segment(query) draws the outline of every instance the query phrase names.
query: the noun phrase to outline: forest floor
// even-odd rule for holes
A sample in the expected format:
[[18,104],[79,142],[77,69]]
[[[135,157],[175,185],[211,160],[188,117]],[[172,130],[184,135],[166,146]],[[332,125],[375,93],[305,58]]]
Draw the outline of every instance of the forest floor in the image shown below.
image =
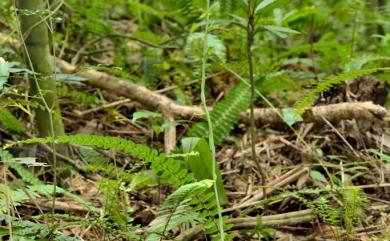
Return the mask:
[[[294,240],[363,240],[390,240],[390,156],[382,153],[390,153],[390,130],[388,112],[383,106],[388,94],[388,86],[370,76],[336,86],[330,91],[322,93],[316,104],[303,115],[304,120],[291,126],[284,123],[269,106],[256,106],[266,114],[258,116],[256,132],[256,154],[266,178],[263,188],[260,170],[252,158],[248,120],[244,116],[234,128],[229,137],[216,147],[216,160],[220,169],[229,202],[223,206],[223,214],[228,215],[229,233],[236,235],[235,240],[270,240],[287,241]],[[138,89],[122,76],[115,76],[115,68],[111,65],[115,56],[113,51],[88,55],[81,50],[68,48],[57,65],[70,81],[59,89],[60,104],[67,135],[79,134],[121,137],[162,151],[180,145],[179,141],[199,118],[180,118],[180,111],[201,111],[198,89],[199,81],[190,82],[186,87],[193,90],[194,105],[182,110],[175,105],[170,91],[179,87],[158,82],[156,90]],[[45,225],[50,231],[42,240],[63,240],[51,238],[50,232],[58,231],[77,240],[132,240],[126,232],[127,225],[132,226],[132,235],[144,237],[146,227],[152,223],[166,197],[173,191],[172,187],[159,183],[152,174],[135,185],[133,180],[123,180],[119,183],[101,183],[103,179],[115,180],[121,174],[95,167],[87,166],[88,160],[78,146],[71,144],[72,154],[70,158],[58,157],[61,162],[75,167],[71,176],[59,183],[66,191],[58,191],[54,206],[50,195],[35,196],[14,205],[9,215]],[[115,150],[97,150],[99,155],[122,171],[130,173],[135,169],[145,171],[149,168],[136,166],[139,160]],[[181,124],[174,127],[173,141],[157,131],[156,126],[162,124],[160,119],[150,116],[133,121],[135,112],[146,110],[169,113]],[[0,126],[1,145],[36,136],[31,116],[14,104],[12,111],[17,118],[27,122],[28,131],[22,135],[14,134]],[[180,224],[172,230],[171,235],[159,240],[212,240],[202,230]],[[228,83],[218,90],[211,76],[208,80],[211,98],[207,102],[212,107],[238,81],[230,72],[217,73]],[[21,180],[22,172],[2,164],[0,179],[2,183],[23,187]],[[35,166],[27,168],[44,183],[54,183],[52,168]],[[28,89],[24,74],[12,74],[9,85],[23,93]],[[50,163],[51,153],[39,144],[35,154],[39,163]],[[32,148],[28,145],[16,145],[9,149],[14,157],[29,155]],[[99,49],[114,47],[114,42],[108,38],[101,38],[102,43],[89,43]],[[0,238],[5,237],[10,228],[6,219],[0,216]],[[28,232],[26,223],[20,223],[13,228],[20,233]],[[126,34],[133,26],[127,26],[117,21],[117,28],[124,28],[121,33]],[[2,98],[17,98],[21,104],[24,96],[7,93]],[[90,207],[75,197],[64,192],[70,192],[93,206],[99,212],[92,212]],[[0,41],[14,47],[16,43],[0,37]],[[120,223],[123,214],[128,215],[124,223]],[[75,66],[96,66],[79,69]],[[271,96],[274,102],[281,96]],[[115,187],[118,193],[110,194]],[[109,211],[113,216],[107,219]],[[0,199],[0,204],[8,202]],[[133,184],[138,188],[129,188]]]

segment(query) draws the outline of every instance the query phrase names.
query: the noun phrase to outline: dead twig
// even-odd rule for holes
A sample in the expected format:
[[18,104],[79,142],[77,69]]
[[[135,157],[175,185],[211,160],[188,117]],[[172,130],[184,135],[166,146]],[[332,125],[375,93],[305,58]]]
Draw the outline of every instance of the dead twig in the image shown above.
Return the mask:
[[[297,166],[297,167],[287,172],[278,178],[267,184],[267,187],[265,188],[266,192],[267,195],[272,193],[276,191],[277,189],[282,187],[294,181],[295,181],[301,176],[309,171],[309,168],[301,166]],[[261,200],[264,196],[263,189],[260,189],[251,195],[251,197],[245,200],[240,204],[236,206],[229,208],[223,210],[224,213],[229,212],[256,205],[260,203],[259,200]]]

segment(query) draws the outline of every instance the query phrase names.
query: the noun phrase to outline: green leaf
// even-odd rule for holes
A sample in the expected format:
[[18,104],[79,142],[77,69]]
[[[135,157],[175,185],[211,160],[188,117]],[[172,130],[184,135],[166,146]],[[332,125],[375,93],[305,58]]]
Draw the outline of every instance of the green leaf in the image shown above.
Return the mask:
[[47,163],[39,162],[37,162],[35,157],[22,157],[18,158],[14,158],[10,159],[7,161],[6,162],[16,163],[26,165],[29,167],[33,166],[36,167],[43,167],[48,166]]
[[297,34],[301,33],[297,31],[292,29],[280,26],[272,25],[264,25],[263,28],[269,31],[282,38],[287,38],[288,36],[288,34]]
[[378,151],[379,150],[372,149],[368,149],[367,151],[378,156],[380,159],[389,163],[390,163],[390,156]]
[[179,122],[175,121],[166,121],[168,122],[164,122],[161,126],[161,129],[164,130],[167,128],[179,125]]
[[346,65],[345,70],[348,71],[352,71],[362,69],[362,67],[366,64],[370,62],[377,61],[390,61],[390,57],[386,56],[376,55],[364,55],[356,58],[354,58]]
[[[208,57],[219,61],[223,61],[223,63],[226,59],[225,47],[223,42],[222,41],[218,36],[210,34],[206,34],[207,40],[207,44],[208,50],[207,55]],[[196,32],[191,34],[190,34],[187,40],[187,44],[185,50],[185,51],[189,55],[200,58],[202,54],[203,44],[205,38],[205,34],[201,32]]]
[[0,89],[3,88],[4,85],[7,81],[10,73],[9,68],[9,64],[2,58],[0,58]]
[[215,170],[217,178],[215,185],[217,185],[218,195],[221,205],[226,204],[227,202],[227,196],[226,196],[219,167],[212,158],[212,154],[209,146],[206,140],[200,138],[190,137],[182,139],[182,147],[183,153],[188,153],[192,151],[198,152],[199,154],[198,156],[190,155],[185,158],[185,163],[187,168],[193,172],[195,177],[198,181],[202,180],[209,179],[213,180],[213,165],[216,164],[216,170]]
[[290,108],[285,108],[282,110],[282,114],[284,122],[291,126],[296,123],[302,121],[304,121],[303,120],[302,116],[297,113],[294,109]]
[[133,190],[150,186],[156,186],[158,185],[158,181],[157,176],[154,172],[150,170],[145,170],[147,171],[141,171],[136,174],[135,175],[131,181],[130,185],[129,186],[130,190]]
[[311,170],[313,171],[310,171],[310,175],[313,179],[323,182],[327,182],[327,181],[324,175],[321,173],[315,170]]
[[132,121],[133,123],[137,121],[138,119],[147,118],[158,118],[162,116],[160,113],[153,112],[149,111],[136,111],[138,112],[134,112],[133,115]]
[[277,1],[278,0],[264,0],[258,4],[255,10],[255,14],[256,13],[263,9],[269,5]]

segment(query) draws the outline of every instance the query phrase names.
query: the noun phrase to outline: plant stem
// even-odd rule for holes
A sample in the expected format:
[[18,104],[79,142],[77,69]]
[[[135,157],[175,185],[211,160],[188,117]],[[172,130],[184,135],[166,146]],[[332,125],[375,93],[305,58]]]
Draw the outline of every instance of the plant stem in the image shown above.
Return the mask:
[[252,48],[254,40],[255,32],[255,14],[253,5],[252,0],[248,0],[248,9],[247,14],[248,12],[247,35],[247,58],[249,70],[249,78],[251,87],[250,104],[250,124],[251,146],[252,158],[255,163],[260,174],[261,180],[262,189],[263,189],[264,198],[266,198],[266,176],[263,169],[262,169],[258,159],[257,159],[255,143],[256,143],[255,123],[254,116],[254,111],[255,89],[254,76],[253,63]]
[[206,19],[204,34],[204,44],[202,54],[201,77],[201,101],[204,109],[208,124],[209,136],[209,146],[212,153],[213,166],[212,164],[213,184],[214,192],[217,205],[219,225],[218,230],[219,228],[220,240],[224,241],[224,225],[222,216],[222,212],[217,185],[216,165],[217,165],[215,158],[215,149],[213,133],[213,128],[211,119],[206,102],[205,91],[206,72],[207,56],[208,48],[207,43],[209,20],[209,16],[210,2],[211,1],[207,0]]

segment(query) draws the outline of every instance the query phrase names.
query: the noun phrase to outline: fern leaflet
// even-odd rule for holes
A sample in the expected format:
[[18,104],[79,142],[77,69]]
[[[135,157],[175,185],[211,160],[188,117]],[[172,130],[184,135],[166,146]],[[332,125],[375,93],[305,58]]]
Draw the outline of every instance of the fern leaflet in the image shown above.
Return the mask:
[[295,109],[296,112],[301,113],[311,106],[312,106],[317,96],[320,92],[328,91],[332,86],[339,84],[347,80],[354,79],[364,76],[372,74],[379,71],[389,71],[390,69],[390,68],[373,68],[371,69],[365,69],[357,70],[349,72],[345,72],[341,74],[327,79],[319,83],[315,88],[311,90],[296,104]]
[[191,206],[189,205],[193,197],[193,196],[202,194],[213,185],[213,181],[207,179],[201,181],[185,185],[180,187],[173,193],[166,198],[164,202],[159,211],[158,215],[149,225],[148,232],[153,234],[148,236],[147,240],[149,241],[156,240],[160,237],[164,237],[166,235],[165,233],[171,230],[178,225],[195,221],[195,220],[199,219],[199,214],[195,212]]
[[117,137],[90,135],[75,135],[73,136],[59,136],[55,138],[51,137],[41,138],[35,138],[19,141],[10,145],[20,144],[43,143],[49,143],[53,142],[58,143],[70,143],[80,145],[95,146],[96,148],[109,149],[113,149],[121,151],[148,163],[150,163],[151,167],[155,172],[158,175],[169,184],[177,188],[184,184],[192,182],[194,176],[186,170],[178,161],[171,158],[162,153],[159,154],[157,150],[153,149],[141,144],[137,144],[129,140]]
[[[211,118],[214,131],[214,136],[215,144],[221,143],[222,140],[229,135],[230,131],[233,129],[234,125],[238,120],[241,112],[246,110],[248,108],[250,95],[249,86],[241,82],[235,86],[233,90],[220,102],[213,109],[210,113]],[[208,137],[208,127],[207,122],[199,122],[192,127],[188,132],[187,136],[200,137]]]

